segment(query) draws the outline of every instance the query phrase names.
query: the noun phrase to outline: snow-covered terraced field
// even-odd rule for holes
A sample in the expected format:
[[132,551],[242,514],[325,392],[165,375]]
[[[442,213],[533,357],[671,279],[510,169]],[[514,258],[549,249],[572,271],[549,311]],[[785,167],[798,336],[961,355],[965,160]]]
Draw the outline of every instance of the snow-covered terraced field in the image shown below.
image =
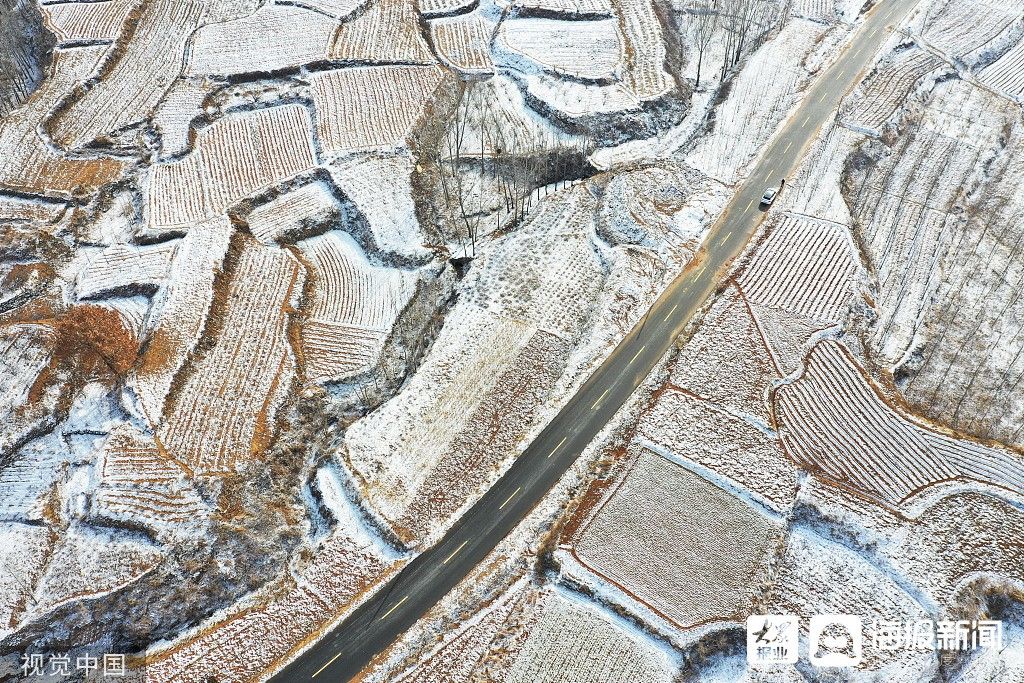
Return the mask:
[[56,115],[45,124],[54,141],[64,147],[82,147],[116,132],[127,126],[140,123],[150,115],[171,82],[181,73],[190,34],[199,26],[203,11],[202,3],[191,0],[156,0],[137,6],[134,31],[124,34],[122,44],[111,51],[99,68],[104,78],[92,82],[61,105]]
[[368,4],[367,0],[274,0],[276,4],[293,5],[310,9],[339,20],[349,19],[353,14],[362,9]]
[[833,482],[897,508],[928,487],[954,480],[972,480],[1004,488],[1012,492],[1024,491],[1024,461],[1018,455],[955,438],[916,424],[885,403],[843,346],[835,342],[823,342],[814,347],[803,375],[797,382],[782,386],[775,394],[784,441],[790,453],[801,465]]
[[37,429],[47,420],[46,413],[52,409],[55,397],[44,381],[43,373],[52,362],[52,356],[57,339],[50,326],[43,324],[15,324],[0,328],[0,356],[3,360],[0,370],[0,415],[7,426],[0,440],[0,462],[8,461],[12,449]]
[[654,453],[643,450],[611,496],[599,508],[580,533],[572,552],[584,565],[680,627],[691,627],[710,622],[745,618],[780,537],[781,529],[757,510],[711,482]]
[[254,72],[271,72],[326,59],[337,25],[336,21],[318,12],[291,5],[268,4],[249,15],[229,22],[209,24],[199,29],[191,38],[191,54],[186,72],[192,75],[233,75]]
[[944,64],[941,59],[917,47],[908,45],[890,54],[860,86],[850,102],[845,103],[842,119],[843,123],[857,129],[878,133],[899,109],[907,96],[914,90],[915,86],[922,78],[939,70]]
[[90,259],[85,267],[80,271],[76,280],[76,293],[79,298],[88,298],[109,293],[121,289],[135,287],[155,287],[164,281],[170,271],[170,264],[177,246],[177,241],[170,241],[151,246],[138,247],[123,245],[116,245],[106,248]]
[[529,634],[508,674],[509,683],[582,683],[587,680],[596,683],[626,683],[640,680],[655,683],[668,683],[672,678],[675,663],[668,654],[639,635],[631,632],[580,599],[562,595],[557,591],[544,591],[541,595],[529,629]]
[[104,445],[100,482],[92,500],[91,514],[97,518],[152,529],[156,534],[167,528],[199,522],[208,514],[207,506],[190,484],[183,468],[162,454],[155,441],[125,428],[111,433]]
[[416,7],[420,14],[427,18],[457,15],[465,13],[475,4],[477,4],[476,0],[417,0]]
[[[697,88],[696,25],[708,8],[683,0],[153,0],[43,1],[38,7],[55,43],[46,79],[0,122],[0,424],[0,635],[10,651],[34,639],[150,645],[144,676],[153,683],[264,680],[381,587],[477,501],[646,311],[668,282],[702,256],[704,236],[762,149],[861,21],[859,0],[760,3],[740,39],[740,16],[725,17],[705,50]],[[520,529],[366,675],[367,682],[619,683],[749,679],[736,638],[748,613],[834,611],[912,618],[990,607],[971,581],[1023,581],[1015,538],[1024,473],[1019,447],[1024,369],[1019,225],[1024,218],[1020,3],[979,0],[928,0],[892,35],[834,119],[809,138],[799,166],[746,252],[645,384]],[[867,659],[863,672],[880,680],[916,680],[936,662]]]
[[[878,279],[878,305],[881,317],[873,332],[873,343],[884,358],[896,363],[910,347],[921,321],[921,310],[941,281],[940,264],[956,251],[959,218],[952,210],[967,181],[981,172],[981,165],[1000,143],[1005,120],[990,105],[993,97],[960,81],[950,81],[936,87],[935,96],[919,125],[899,140],[897,147],[886,154],[855,190],[858,199],[855,217],[868,260]],[[980,112],[967,118],[964,112]]]
[[66,197],[79,192],[93,190],[117,179],[123,170],[125,162],[109,157],[81,157],[70,158],[55,151],[40,137],[38,130],[45,122],[51,110],[62,100],[66,93],[86,80],[108,52],[109,44],[68,49],[56,49],[50,67],[50,76],[21,107],[4,119],[4,125],[0,131],[0,145],[5,150],[0,160],[0,188],[48,196]]
[[245,221],[250,232],[264,244],[271,245],[278,242],[285,243],[301,238],[334,220],[340,220],[344,208],[334,195],[333,189],[326,183],[317,181],[302,185],[256,207],[245,216]]
[[611,0],[617,12],[622,38],[627,68],[623,79],[626,86],[639,100],[644,101],[662,96],[674,86],[673,78],[665,71],[667,50],[663,35],[663,30],[657,14],[653,0]]
[[893,369],[902,393],[927,416],[960,430],[1017,445],[1019,441],[1018,421],[1023,409],[1012,390],[1019,383],[1021,347],[1013,331],[1020,306],[1021,273],[1015,262],[1021,241],[1015,227],[1024,215],[1024,201],[1016,190],[1023,172],[1020,157],[1024,136],[1018,106],[999,95],[955,78],[935,85],[921,111],[907,115],[909,124],[890,149],[863,146],[872,161],[870,168],[851,174],[855,184],[845,195],[855,206],[854,216],[867,263],[877,279],[876,305],[878,314],[868,337],[877,359]]
[[358,244],[346,233],[334,231],[300,242],[298,246],[304,256],[312,282],[313,292],[304,305],[306,319],[302,322],[300,335],[303,368],[307,379],[313,381],[337,381],[368,370],[376,365],[385,340],[399,313],[409,301],[416,279],[412,274],[395,269],[372,265]]
[[436,60],[426,39],[419,29],[415,0],[374,0],[367,3],[366,8],[353,19],[338,25],[328,55],[332,60],[385,64],[433,64]]
[[365,219],[378,249],[402,259],[424,261],[429,255],[423,244],[427,239],[425,228],[417,218],[415,202],[411,196],[415,162],[409,155],[352,155],[332,164],[328,168],[334,182]]
[[235,202],[315,166],[316,162],[311,137],[312,126],[308,111],[302,105],[290,104],[228,115],[205,127],[197,134],[194,149],[180,160],[155,165],[151,170],[146,188],[147,230],[158,235],[170,230],[183,230],[194,224],[220,215]]
[[786,23],[778,37],[764,45],[751,56],[747,65],[734,79],[727,99],[715,110],[713,130],[701,138],[686,158],[688,163],[727,185],[735,184],[744,174],[744,170],[796,103],[808,77],[805,64],[812,53],[820,49],[827,28],[809,20],[795,19]]
[[[610,81],[614,79],[624,57],[618,22],[612,19],[593,21],[574,21],[570,24],[560,20],[523,18],[510,20],[502,23],[499,39],[508,50],[522,55],[551,72],[585,79]],[[578,57],[582,54],[588,55],[584,61]]]
[[1020,102],[1024,103],[1024,37],[1009,50],[979,72],[978,77],[981,82],[996,90],[1004,93]]
[[704,391],[700,397],[669,385],[637,423],[637,442],[692,464],[696,469],[714,474],[719,484],[744,493],[768,508],[782,513],[791,506],[798,484],[797,469],[785,455],[777,438],[758,423],[728,405],[715,402],[717,392]]
[[536,14],[558,15],[567,19],[574,19],[600,17],[610,17],[614,15],[616,10],[612,0],[513,0],[496,0],[496,4],[502,7],[515,6],[519,12],[525,15]]
[[289,391],[295,371],[295,362],[287,338],[288,311],[295,306],[305,275],[299,262],[288,253],[253,242],[243,243],[232,273],[227,299],[215,314],[222,319],[213,346],[186,369],[186,376],[177,378],[178,388],[166,404],[159,439],[169,455],[198,475],[232,472],[267,447],[277,409]]
[[377,66],[340,69],[315,73],[311,77],[314,105],[317,111],[316,128],[324,152],[329,155],[354,150],[388,149],[404,145],[413,125],[422,112],[434,90],[441,83],[442,72],[435,67],[405,66]]
[[988,54],[1014,33],[1019,36],[1024,29],[1024,16],[1021,3],[1017,0],[1009,2],[998,2],[994,0],[935,0],[928,8],[925,18],[926,23],[921,33],[927,43],[950,57],[972,66],[985,60]]
[[228,248],[232,227],[225,217],[196,225],[183,239],[172,262],[168,282],[156,299],[149,326],[150,340],[128,382],[137,396],[143,413],[154,428],[159,422],[173,381],[201,339],[214,298],[214,286],[217,271],[221,269]]
[[490,44],[496,25],[480,12],[477,11],[448,18],[435,19],[430,22],[431,41],[440,59],[452,68],[463,73],[477,75],[494,73],[494,66],[490,52]]
[[97,41],[112,41],[116,39],[134,4],[131,0],[102,0],[96,1],[68,2],[41,4],[40,8],[47,25],[60,42]]
[[552,14],[569,19],[591,18],[614,15],[615,8],[611,0],[496,0],[496,4],[502,8],[514,6],[519,14],[528,16],[532,14]]
[[[771,423],[767,408],[768,393],[772,380],[778,373],[771,354],[749,306],[737,289],[731,287],[712,306],[706,315],[705,321],[682,349],[671,370],[670,379],[672,387],[709,401],[717,407],[755,417],[766,424]],[[733,363],[733,372],[721,373],[718,369],[727,359]],[[669,409],[664,416],[672,415]]]
[[855,276],[857,271],[856,256],[849,238],[842,226],[785,215],[773,228],[737,281],[743,295],[752,304],[786,310],[807,318],[823,321],[838,321],[843,317],[854,292]]

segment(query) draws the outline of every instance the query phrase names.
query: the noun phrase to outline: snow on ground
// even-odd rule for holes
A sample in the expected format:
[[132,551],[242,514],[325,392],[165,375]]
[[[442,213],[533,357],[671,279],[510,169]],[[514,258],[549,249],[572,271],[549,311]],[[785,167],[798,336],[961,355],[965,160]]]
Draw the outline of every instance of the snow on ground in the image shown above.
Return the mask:
[[245,217],[248,229],[261,243],[271,245],[276,242],[286,243],[306,237],[311,237],[311,233],[320,232],[333,221],[340,219],[345,207],[334,194],[328,183],[320,181],[302,185],[252,209]]
[[[513,18],[502,23],[498,38],[506,49],[534,62],[541,68],[557,74],[595,81],[613,81],[622,69],[623,51],[618,22],[611,19],[591,21],[575,21],[568,25],[563,20],[535,18]],[[584,54],[588,55],[583,60],[579,57]]]
[[0,566],[3,570],[0,574],[0,606],[0,636],[8,635],[19,624],[26,613],[34,608],[34,586],[45,570],[55,538],[47,527],[13,522],[5,522],[0,525]]
[[217,120],[197,133],[193,150],[180,159],[152,166],[145,185],[146,236],[158,237],[173,231],[186,231],[191,225],[220,216],[229,206],[248,196],[265,190],[316,165],[311,137],[312,125],[308,110],[301,105],[290,104],[232,114]]
[[[451,515],[481,493],[514,453],[539,406],[545,403],[555,380],[563,373],[569,350],[586,328],[606,271],[593,245],[593,200],[584,185],[547,199],[534,219],[521,230],[497,242],[475,265],[459,299],[422,367],[395,399],[351,428],[347,440],[347,457],[362,482],[368,500],[409,541],[431,538],[451,520]],[[485,426],[499,418],[495,410],[501,411],[504,428],[495,432]]]
[[474,77],[494,75],[495,71],[490,52],[491,41],[498,24],[481,10],[481,8],[469,13],[435,19],[429,22],[432,43],[442,62],[461,74]]
[[[721,295],[680,355],[669,377],[674,383],[655,393],[649,409],[641,412],[636,435],[664,449],[661,462],[681,462],[695,478],[704,477],[743,505],[772,516],[772,508],[790,516],[784,551],[757,599],[764,608],[808,614],[833,611],[886,618],[941,617],[986,564],[1015,577],[1010,529],[1018,515],[1014,483],[1006,494],[961,480],[915,500],[907,507],[911,520],[798,472],[794,462],[783,456],[774,430],[782,428],[790,456],[800,434],[777,418],[775,401],[799,391],[799,373],[822,368],[815,360],[840,338],[858,358],[865,348],[855,338],[859,326],[874,324],[867,307],[883,312],[893,304],[872,299],[871,261],[854,233],[862,228],[862,194],[849,193],[850,158],[903,116],[904,98],[939,87],[930,75],[944,68],[942,61],[895,41],[884,49],[884,61],[844,108],[843,126],[829,125],[812,145],[799,174],[731,280],[735,286]],[[632,572],[613,589],[566,566],[567,554],[555,553],[565,577],[626,606],[631,593],[673,578],[679,563],[669,571],[644,571],[633,542],[628,560],[618,563]],[[935,670],[934,657],[923,655],[892,657],[871,654],[862,668],[865,675],[910,681]],[[629,485],[632,469],[615,470],[580,497],[585,520],[604,515],[619,488]],[[994,458],[990,451],[954,435],[943,433],[925,439],[948,453],[973,453],[988,463],[984,469],[992,475],[1014,465],[1016,457],[1005,452]],[[764,464],[705,455],[707,432],[712,429],[743,445],[735,453],[759,452]],[[739,654],[716,659],[720,678],[701,676],[701,680],[753,680]],[[867,414],[852,392],[835,389],[829,395],[842,396],[849,413],[843,421],[870,433]],[[613,544],[626,522],[618,518],[589,540],[597,544]],[[875,464],[897,458],[880,445],[899,437],[889,433],[873,439]],[[656,499],[661,508],[684,496],[640,496],[627,509],[633,512]],[[965,537],[954,537],[958,505],[974,516]],[[674,627],[633,604],[629,610],[657,630]],[[948,130],[961,125],[951,110],[940,125]],[[592,529],[569,521],[574,540]],[[765,471],[769,462],[777,469],[759,481],[749,473]],[[742,372],[716,376],[713,368],[738,367]],[[748,444],[754,434],[767,445],[757,451]],[[1008,654],[983,668],[1007,666]],[[994,523],[995,510],[1007,510],[1007,519]],[[652,485],[666,485],[667,476],[651,477]],[[961,145],[970,146],[976,136],[968,131]],[[834,367],[827,372],[834,382],[842,373]],[[609,234],[628,234],[628,225]],[[795,669],[787,673],[796,680],[803,678]],[[877,390],[891,397],[892,386]],[[926,556],[911,560],[928,545]]]
[[531,683],[537,681],[548,683],[574,683],[588,681],[603,683],[623,683],[640,680],[654,683],[671,681],[675,662],[667,655],[613,620],[607,613],[601,615],[593,606],[569,593],[556,590],[541,594],[535,623],[529,627],[529,634],[509,672],[508,680],[512,683]]
[[[893,372],[905,397],[928,416],[963,431],[1020,445],[1019,417],[1024,407],[1013,397],[1021,375],[1020,345],[1014,332],[1022,273],[1015,261],[1020,244],[1018,225],[1024,212],[1024,205],[1016,189],[1024,172],[1019,151],[1024,137],[1018,106],[959,77],[933,84],[924,79],[898,114],[904,121],[898,136],[888,143],[863,142],[855,153],[863,159],[849,176],[853,183],[843,193],[854,205],[853,220],[872,276],[871,291],[877,316],[868,338],[874,358]],[[966,118],[963,111],[979,112]]]
[[978,74],[979,80],[986,85],[1024,104],[1024,32],[1022,32],[1021,38],[1010,48],[990,64],[984,67]]
[[[591,480],[599,469],[597,463],[619,437],[619,427],[609,424],[533,511],[503,540],[478,567],[386,652],[379,665],[364,672],[368,683],[391,681],[430,683],[437,680],[468,681],[483,675],[492,680],[506,680],[524,644],[536,626],[539,607],[552,596],[576,605],[586,623],[593,624],[596,618],[602,632],[614,631],[622,642],[620,651],[640,652],[660,670],[677,671],[681,664],[677,654],[662,638],[609,610],[607,603],[568,586],[556,574],[546,571],[538,578],[534,563],[538,554],[550,549],[552,526],[583,483]],[[545,650],[579,656],[581,639],[572,625],[561,632],[551,632]],[[575,681],[573,670],[549,661],[522,662],[521,666],[531,665],[538,675]],[[635,416],[654,387],[650,379],[645,387],[628,400],[624,412]],[[622,674],[616,660],[603,659],[603,675],[616,677]],[[635,661],[631,656],[623,664]]]
[[815,65],[827,51],[836,49],[836,42],[842,38],[842,31],[831,31],[825,26],[805,19],[791,19],[784,26],[778,36],[766,43],[754,53],[732,83],[726,100],[715,109],[713,129],[706,135],[701,137],[694,148],[686,157],[686,162],[727,185],[733,185],[745,175],[744,171],[795,105],[799,102],[801,91],[807,86]]
[[103,77],[76,91],[56,109],[45,124],[46,131],[61,148],[80,148],[146,120],[171,84],[182,72],[192,32],[202,24],[203,4],[192,0],[158,0],[138,7],[133,30],[120,33],[114,47],[105,58],[101,68]]
[[85,82],[110,49],[109,44],[55,50],[48,77],[26,102],[3,119],[0,142],[5,152],[0,161],[0,189],[48,196],[67,197],[80,191],[92,191],[120,177],[125,167],[125,162],[108,157],[92,155],[81,157],[70,157],[54,151],[40,135],[39,130],[50,112],[69,90]]
[[992,61],[993,57],[1003,51],[1024,33],[1024,15],[1020,12],[1024,8],[1018,0],[1004,3],[987,0],[935,0],[928,3],[921,18],[920,34],[926,42],[946,56],[973,69]]
[[798,480],[796,469],[785,456],[776,438],[762,431],[763,425],[749,423],[744,419],[684,393],[669,389],[663,393],[637,425],[638,444],[651,448],[699,472],[721,487],[754,504],[783,513],[791,507]]
[[306,380],[321,382],[336,382],[367,371],[379,363],[385,341],[399,314],[408,304],[416,284],[417,277],[411,272],[371,264],[362,249],[347,232],[332,231],[300,242],[298,247],[313,279],[313,294],[307,294],[306,318],[301,324],[300,345]]
[[316,131],[323,155],[330,159],[353,150],[384,151],[405,146],[409,137],[444,76],[444,71],[432,66],[387,65],[351,67],[316,72],[309,75],[316,118]]
[[121,290],[155,288],[166,279],[178,241],[173,240],[156,245],[139,247],[123,245],[114,245],[103,250],[88,260],[88,264],[79,272],[76,282],[76,294],[81,300]]
[[79,2],[40,4],[40,10],[47,27],[55,36],[59,43],[90,42],[113,42],[117,37],[132,8],[131,0],[108,0],[100,2]]
[[[798,2],[794,14],[721,83],[722,45],[713,43],[694,96],[694,51],[684,38],[680,89],[662,2],[522,2],[491,38],[502,4],[395,0],[299,0],[269,4],[153,2],[132,14],[136,33],[116,38],[123,2],[46,6],[59,38],[49,81],[0,125],[0,187],[25,195],[0,198],[0,215],[40,236],[69,221],[58,257],[10,248],[36,275],[9,296],[4,272],[3,366],[0,405],[14,427],[0,439],[0,533],[39,556],[0,576],[0,619],[16,628],[101,604],[121,615],[126,588],[161,571],[188,540],[231,545],[206,531],[223,519],[259,551],[212,561],[201,576],[225,569],[216,562],[275,563],[250,586],[167,587],[160,600],[224,595],[204,622],[186,608],[146,668],[153,681],[252,680],[279,666],[366,598],[412,555],[403,549],[435,539],[535,435],[695,253],[736,182],[847,33],[858,2]],[[1016,386],[1016,236],[1006,226],[1019,224],[1019,18],[1011,8],[966,0],[938,0],[907,36],[892,39],[880,64],[811,147],[804,166],[719,298],[623,418],[604,434],[550,498],[469,582],[389,655],[400,680],[470,679],[475,666],[496,680],[673,680],[684,660],[736,626],[755,603],[811,610],[811,590],[831,609],[859,609],[880,592],[899,615],[964,608],[985,570],[1017,578],[1015,457],[917,419],[898,392],[954,424],[1001,437],[1019,422],[1015,403],[993,409],[986,397]],[[556,167],[554,151],[617,142],[592,157],[610,171],[566,188],[568,178],[545,178],[523,217],[482,233],[467,274],[453,286],[436,176],[455,85],[449,69],[478,78],[479,110],[504,117],[525,166]],[[902,518],[834,484],[866,457],[879,468],[899,466],[901,453],[877,445],[896,436],[956,464],[958,473],[1008,486],[984,488],[962,478],[902,502]],[[870,448],[852,438],[818,457],[831,478],[799,471],[803,442],[828,440],[780,416],[779,405],[813,401],[823,388],[846,401]],[[78,350],[83,321],[111,335],[97,341],[110,368]],[[332,397],[371,386],[377,398],[340,417]],[[865,669],[893,681],[930,665],[903,660],[885,670],[873,659]],[[948,255],[927,251],[927,237],[966,236]],[[482,158],[495,155],[497,138],[468,131]],[[718,670],[742,680],[744,668],[722,652]],[[968,397],[953,406],[937,400],[952,386]],[[820,360],[841,343],[848,365]],[[573,511],[548,539],[562,502]],[[400,369],[382,384],[380,369],[398,359]],[[234,413],[223,409],[224,392],[239,398]],[[258,497],[282,481],[289,494]],[[348,326],[328,340],[323,325]],[[937,271],[956,284],[939,288]]]
[[191,37],[191,51],[186,70],[187,75],[233,75],[254,72],[267,72],[292,68],[297,65],[326,59],[338,23],[320,13],[296,5],[266,4],[254,13],[232,21],[210,24],[199,29]]
[[327,166],[332,179],[339,189],[358,209],[368,226],[375,244],[385,261],[394,259],[423,262],[431,256],[423,244],[429,239],[417,216],[412,184],[415,162],[411,157],[401,154],[379,155],[357,155],[346,156]]
[[816,345],[807,358],[803,376],[783,386],[775,394],[776,414],[789,453],[802,467],[838,484],[875,498],[885,505],[898,506],[926,488],[952,479],[977,481],[1017,492],[1024,490],[1024,458],[1005,450],[989,448],[961,439],[952,438],[909,420],[884,403],[863,377],[863,369],[857,366],[842,343],[824,341]]
[[[816,614],[850,614],[860,616],[867,625],[880,620],[909,621],[928,617],[929,610],[890,578],[884,571],[868,562],[858,553],[831,540],[815,535],[813,531],[799,526],[788,533],[784,550],[775,569],[774,581],[761,603],[765,612],[810,616]],[[911,675],[921,676],[934,665],[934,654],[914,651],[878,652],[869,645],[864,648],[865,658],[857,669],[871,671],[890,680],[912,680]],[[811,646],[806,634],[806,618],[801,635],[801,651],[806,654]]]
[[781,539],[779,522],[768,518],[713,483],[648,450],[641,450],[616,490],[597,509],[572,542],[573,558],[683,629],[715,621],[744,619],[761,584],[765,582],[772,556]]
[[221,320],[218,333],[208,337],[211,347],[175,379],[177,385],[166,401],[158,437],[168,456],[181,463],[199,476],[235,471],[268,447],[277,412],[285,399],[297,369],[295,356],[288,339],[288,312],[297,306],[305,277],[303,265],[289,253],[263,246],[250,237],[240,245],[237,264],[231,269],[227,305],[212,311]]

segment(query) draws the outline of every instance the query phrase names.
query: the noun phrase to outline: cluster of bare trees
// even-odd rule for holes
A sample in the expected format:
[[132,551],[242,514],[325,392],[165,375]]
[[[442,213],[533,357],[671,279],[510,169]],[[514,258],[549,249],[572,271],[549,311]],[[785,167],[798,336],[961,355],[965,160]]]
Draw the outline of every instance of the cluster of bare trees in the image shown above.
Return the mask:
[[442,155],[438,162],[443,199],[453,222],[463,257],[474,258],[478,240],[483,231],[497,231],[523,219],[541,195],[584,176],[588,167],[586,159],[593,146],[588,136],[579,136],[569,143],[545,129],[527,126],[497,99],[494,85],[486,81],[470,81],[465,83],[444,137]]
[[774,27],[784,21],[790,10],[792,0],[693,0],[688,10],[698,57],[696,85],[699,89],[705,54],[718,35],[724,46],[724,56],[721,68],[723,80],[728,69],[738,63],[745,52],[760,45]]

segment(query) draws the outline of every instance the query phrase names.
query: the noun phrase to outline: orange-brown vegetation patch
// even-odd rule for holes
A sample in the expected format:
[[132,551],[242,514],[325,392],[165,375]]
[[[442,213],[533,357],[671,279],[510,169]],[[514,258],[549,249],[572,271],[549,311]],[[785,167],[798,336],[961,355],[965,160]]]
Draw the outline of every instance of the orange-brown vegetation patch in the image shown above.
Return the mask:
[[53,267],[45,263],[37,262],[33,263],[18,263],[14,264],[0,282],[0,292],[15,290],[38,283],[48,283],[56,278],[56,273]]
[[110,373],[115,377],[122,377],[133,364],[138,353],[139,343],[134,333],[126,328],[116,311],[96,305],[85,304],[73,306],[55,320],[56,345],[55,358],[81,378],[92,378]]
[[[92,304],[81,304],[62,309],[50,299],[41,298],[0,318],[0,325],[33,324],[51,329],[53,354],[49,369],[42,374],[49,375],[58,374],[81,383],[92,379],[115,379],[124,375],[134,362],[139,350],[139,342],[134,332],[126,328],[120,315],[112,309]],[[39,391],[37,385],[32,392]]]

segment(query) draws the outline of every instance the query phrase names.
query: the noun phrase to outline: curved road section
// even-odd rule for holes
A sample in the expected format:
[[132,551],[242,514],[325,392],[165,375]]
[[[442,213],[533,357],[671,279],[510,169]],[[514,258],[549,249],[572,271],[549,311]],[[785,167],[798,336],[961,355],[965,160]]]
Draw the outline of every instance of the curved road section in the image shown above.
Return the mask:
[[433,548],[426,550],[340,624],[271,679],[274,683],[295,682],[339,683],[350,680],[462,580],[542,499],[669,349],[674,340],[715,289],[719,275],[744,248],[765,215],[758,203],[764,189],[791,174],[817,130],[831,117],[845,93],[853,86],[893,27],[910,13],[917,0],[883,0],[870,11],[837,61],[819,77],[790,118],[765,148],[758,163],[709,232],[699,254],[664,292],[640,322],[508,470]]

